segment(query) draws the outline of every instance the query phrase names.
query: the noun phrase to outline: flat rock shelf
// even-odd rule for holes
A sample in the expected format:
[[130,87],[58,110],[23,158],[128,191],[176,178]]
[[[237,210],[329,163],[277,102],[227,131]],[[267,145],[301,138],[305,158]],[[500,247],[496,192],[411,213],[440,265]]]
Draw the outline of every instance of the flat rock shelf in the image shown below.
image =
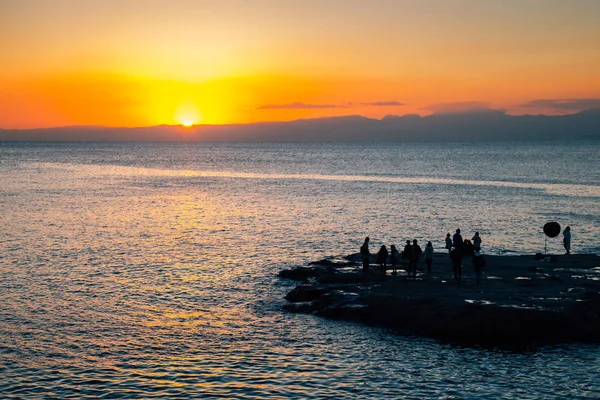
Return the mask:
[[463,260],[463,278],[460,283],[453,281],[451,263],[446,254],[434,254],[432,273],[427,273],[422,263],[416,278],[408,277],[404,266],[400,264],[397,276],[388,271],[385,277],[373,262],[369,273],[363,273],[359,253],[344,257],[326,259],[278,273],[281,278],[297,280],[303,282],[287,294],[285,309],[291,312],[309,313],[327,318],[347,320],[390,328],[401,334],[414,335],[458,343],[463,345],[523,349],[544,345],[573,342],[600,342],[600,257],[593,255],[554,256],[547,258],[528,256],[485,256],[487,263],[482,284],[476,285],[471,259]]

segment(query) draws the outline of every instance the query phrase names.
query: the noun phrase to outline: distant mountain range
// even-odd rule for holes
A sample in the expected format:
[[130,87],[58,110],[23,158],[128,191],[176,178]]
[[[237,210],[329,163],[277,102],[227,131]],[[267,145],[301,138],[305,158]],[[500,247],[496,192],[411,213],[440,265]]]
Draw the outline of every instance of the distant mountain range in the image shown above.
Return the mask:
[[559,116],[533,115],[511,116],[501,111],[493,110],[448,114],[437,113],[429,116],[409,115],[399,116],[389,115],[380,120],[357,116],[350,116],[297,120],[286,122],[268,122],[245,124],[215,125],[199,125],[188,128],[169,125],[129,128],[94,126],[75,126],[51,128],[18,130],[0,130],[0,141],[206,141],[488,141],[519,140],[563,140],[600,139],[600,109],[591,109],[574,114]]

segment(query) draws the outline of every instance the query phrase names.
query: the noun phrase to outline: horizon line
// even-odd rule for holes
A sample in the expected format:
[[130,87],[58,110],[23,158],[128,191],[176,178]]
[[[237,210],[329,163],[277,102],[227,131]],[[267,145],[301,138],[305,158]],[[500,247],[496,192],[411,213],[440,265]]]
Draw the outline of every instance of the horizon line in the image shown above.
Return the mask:
[[560,117],[579,114],[583,112],[596,110],[600,112],[600,108],[591,108],[579,110],[574,112],[558,114],[545,114],[541,113],[535,114],[511,114],[502,109],[496,109],[485,108],[461,111],[454,111],[434,112],[424,115],[416,113],[409,113],[400,115],[396,114],[388,114],[379,119],[358,114],[350,114],[320,117],[306,118],[299,118],[288,120],[268,120],[242,123],[244,122],[225,123],[221,124],[217,123],[213,123],[207,124],[199,123],[186,126],[182,123],[178,124],[164,124],[137,126],[99,125],[97,124],[82,124],[51,126],[27,128],[6,128],[0,127],[0,131],[19,131],[70,128],[96,128],[119,129],[143,129],[161,127],[177,127],[188,130],[198,127],[225,126],[238,126],[264,124],[268,124],[287,123],[299,121],[334,119],[338,118],[359,117],[369,120],[378,121],[382,121],[389,117],[394,117],[401,118],[409,116],[417,116],[421,118],[436,116],[460,115],[479,114],[491,112],[500,112],[507,116],[512,117],[534,116],[535,117]]

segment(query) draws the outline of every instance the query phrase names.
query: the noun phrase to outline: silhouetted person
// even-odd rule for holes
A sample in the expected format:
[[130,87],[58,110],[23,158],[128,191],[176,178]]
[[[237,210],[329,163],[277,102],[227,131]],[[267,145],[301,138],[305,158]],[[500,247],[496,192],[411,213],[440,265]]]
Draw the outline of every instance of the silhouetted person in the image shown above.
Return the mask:
[[563,234],[563,245],[566,251],[566,255],[570,255],[571,241],[571,233],[570,226],[568,226],[564,229]]
[[369,244],[370,238],[366,237],[364,242],[360,249],[363,265],[363,272],[367,273],[369,270],[370,259]]
[[451,251],[450,256],[450,258],[452,262],[454,279],[457,283],[461,280],[462,274],[462,256],[461,251],[455,248]]
[[410,266],[411,267],[412,252],[412,248],[410,240],[407,240],[404,249],[402,253],[402,259],[406,261],[407,267],[407,272],[409,276],[411,272]]
[[475,235],[471,238],[473,245],[475,253],[481,251],[481,238],[479,234],[479,232],[475,232]]
[[400,259],[400,254],[396,248],[395,245],[391,245],[390,250],[390,259],[392,268],[392,272],[395,276],[397,273],[397,265]]
[[476,281],[477,285],[479,285],[481,281],[482,273],[484,266],[485,268],[486,262],[483,256],[480,252],[475,252],[473,256],[473,265],[476,277]]
[[459,250],[460,251],[462,247],[463,243],[463,239],[460,233],[461,232],[460,229],[457,229],[455,234],[453,236],[453,240],[452,238],[454,248]]
[[448,258],[450,255],[450,253],[452,249],[453,244],[451,236],[450,232],[449,234],[448,232],[445,241],[445,247],[448,251]]
[[386,266],[387,258],[389,254],[387,249],[385,245],[382,245],[377,255],[377,262],[380,266],[380,268],[382,275],[386,275]]
[[470,240],[466,239],[468,240],[464,240],[462,247],[462,249],[463,257],[470,256],[474,255],[475,251],[474,252],[474,247]]
[[425,247],[424,253],[425,257],[425,261],[427,266],[427,272],[430,273],[432,272],[431,268],[433,260],[433,248],[432,243],[430,240]]
[[421,247],[418,245],[418,241],[414,238],[413,243],[411,250],[411,266],[410,268],[414,277],[417,273],[417,267],[422,251]]

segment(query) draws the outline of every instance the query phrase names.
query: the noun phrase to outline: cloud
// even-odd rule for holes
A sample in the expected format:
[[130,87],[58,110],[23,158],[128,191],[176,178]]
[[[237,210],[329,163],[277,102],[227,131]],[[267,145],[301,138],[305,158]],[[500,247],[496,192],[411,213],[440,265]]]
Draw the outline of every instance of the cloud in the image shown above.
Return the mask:
[[342,108],[346,108],[362,106],[375,106],[379,107],[400,106],[404,106],[405,104],[398,101],[376,101],[372,102],[362,102],[358,103],[354,102],[349,102],[341,104],[309,104],[301,102],[296,102],[285,104],[270,104],[257,107],[258,110],[281,109],[319,109]]
[[367,106],[403,106],[406,104],[396,101],[378,101],[374,102],[367,102],[361,103],[362,105]]
[[344,105],[322,104],[310,104],[299,102],[293,102],[295,103],[281,104],[270,104],[258,107],[257,109],[261,110],[276,109],[319,109],[340,108],[348,108]]
[[472,101],[466,102],[439,103],[432,104],[422,108],[424,110],[432,111],[436,113],[461,113],[477,111],[485,111],[490,110],[490,104],[486,102]]
[[573,98],[571,99],[539,99],[533,100],[521,105],[522,107],[552,109],[564,111],[578,111],[595,108],[600,108],[600,98]]

